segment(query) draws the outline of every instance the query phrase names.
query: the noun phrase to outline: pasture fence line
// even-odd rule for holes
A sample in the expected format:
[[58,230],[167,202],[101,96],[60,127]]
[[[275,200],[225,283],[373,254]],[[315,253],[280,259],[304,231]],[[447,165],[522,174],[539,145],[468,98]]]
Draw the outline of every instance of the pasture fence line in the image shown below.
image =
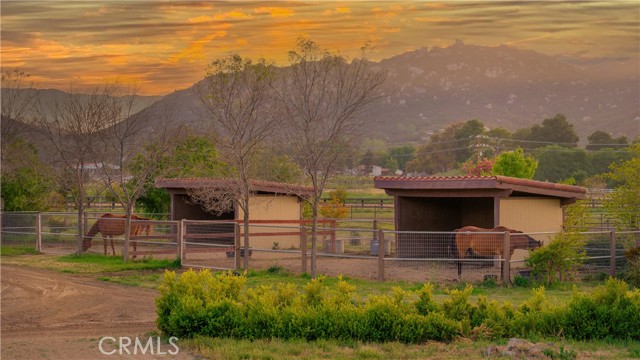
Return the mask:
[[[333,276],[341,275],[358,278],[420,282],[477,281],[496,279],[509,286],[514,276],[528,276],[525,261],[528,249],[515,246],[515,235],[508,232],[482,233],[486,250],[471,242],[477,234],[459,233],[445,232],[394,231],[378,228],[377,222],[363,227],[331,220],[320,222],[317,231],[317,251],[315,255],[317,273]],[[307,273],[311,254],[311,230],[309,221],[252,221],[249,225],[249,248],[244,245],[244,226],[238,221],[180,220],[131,220],[131,227],[139,230],[130,237],[131,257],[150,257],[179,258],[184,267],[207,268],[218,270],[251,270],[281,268],[293,273]],[[57,254],[73,254],[77,248],[77,213],[30,212],[18,213],[5,212],[0,214],[2,230],[0,240],[3,246],[31,247],[42,253]],[[581,231],[584,242],[584,261],[579,270],[581,274],[602,274],[616,276],[625,264],[625,251],[633,247],[640,247],[640,230]],[[94,236],[87,252],[100,254],[113,252],[121,256],[125,251],[124,232],[103,242],[101,236]],[[83,235],[88,242],[87,233],[100,217],[88,213],[82,220]],[[539,232],[524,234],[547,243],[554,237],[554,232]],[[110,223],[124,222],[122,218],[106,220]],[[249,266],[243,266],[246,257]]]

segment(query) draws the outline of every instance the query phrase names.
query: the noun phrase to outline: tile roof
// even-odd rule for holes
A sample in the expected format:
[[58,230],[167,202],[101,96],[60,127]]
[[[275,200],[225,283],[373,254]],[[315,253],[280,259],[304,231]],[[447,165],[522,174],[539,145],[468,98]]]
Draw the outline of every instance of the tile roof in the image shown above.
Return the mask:
[[[156,188],[177,189],[181,189],[211,187],[221,188],[231,186],[236,180],[228,178],[221,179],[207,178],[160,178],[155,181]],[[312,187],[293,184],[266,181],[250,180],[251,190],[257,192],[277,194],[295,195],[301,197],[310,197],[313,191]]]
[[519,192],[554,196],[568,198],[584,198],[586,191],[584,187],[561,184],[525,179],[503,176],[464,176],[442,177],[409,177],[379,176],[374,178],[375,187],[384,189],[405,190],[449,190],[453,191],[460,190],[485,189],[511,189]]

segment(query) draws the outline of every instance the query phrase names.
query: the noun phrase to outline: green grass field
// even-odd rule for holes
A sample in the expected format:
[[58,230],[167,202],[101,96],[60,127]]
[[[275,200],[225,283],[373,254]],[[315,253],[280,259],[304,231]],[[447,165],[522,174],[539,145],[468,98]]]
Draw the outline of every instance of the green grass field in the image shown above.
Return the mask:
[[[179,343],[180,349],[188,351],[206,359],[385,359],[393,358],[406,359],[457,359],[461,358],[476,359],[488,358],[483,354],[489,346],[506,344],[507,339],[491,341],[483,340],[477,341],[461,338],[449,344],[434,342],[418,345],[408,345],[394,342],[388,343],[364,343],[356,341],[323,340],[315,341],[269,339],[252,341],[221,338],[197,338],[193,339],[181,339]],[[170,260],[146,259],[124,263],[120,257],[97,255],[68,256],[36,255],[26,249],[2,250],[2,264],[45,268],[75,275],[94,276],[98,280],[133,286],[157,288],[166,269],[181,271],[177,262]],[[561,357],[559,352],[556,357],[546,357],[561,359],[640,359],[640,342],[626,341],[598,341],[580,342],[563,340],[561,336],[553,339],[526,339],[535,342],[552,342],[556,348],[567,349],[576,356]],[[290,274],[277,266],[263,271],[248,271],[247,276],[247,287],[270,286],[280,283],[291,283],[300,288],[309,281],[310,276]],[[533,288],[521,287],[506,288],[480,283],[473,285],[472,301],[482,295],[499,302],[507,301],[517,306],[530,297]],[[395,287],[410,291],[419,289],[422,284],[406,282],[381,282],[353,279],[345,279],[356,288],[356,298],[363,299],[374,294],[388,293]],[[552,303],[566,302],[574,291],[588,293],[603,282],[561,283],[546,290],[546,297]],[[448,296],[446,287],[436,286],[434,293],[436,300],[441,300]],[[323,281],[330,289],[337,284],[338,278],[328,277]],[[512,359],[507,356],[494,356],[490,359]],[[467,284],[461,283],[452,288],[462,288]]]

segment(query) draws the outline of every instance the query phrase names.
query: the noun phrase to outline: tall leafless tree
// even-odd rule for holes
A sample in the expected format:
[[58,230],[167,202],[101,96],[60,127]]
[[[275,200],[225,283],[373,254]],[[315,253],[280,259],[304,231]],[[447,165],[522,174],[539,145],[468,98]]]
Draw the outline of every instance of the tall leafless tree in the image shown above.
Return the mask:
[[[162,160],[175,144],[174,140],[179,138],[180,127],[174,126],[167,120],[174,117],[174,105],[170,97],[152,110],[141,103],[137,88],[119,86],[110,98],[106,126],[99,134],[93,150],[94,156],[99,165],[98,173],[103,183],[110,191],[125,212],[125,228],[123,254],[124,261],[128,260],[128,251],[130,239],[131,218],[136,202],[146,192],[147,184],[157,176],[163,177]],[[153,117],[154,127],[148,126]]]
[[[64,97],[55,99],[51,105],[38,101],[36,108],[35,124],[43,130],[54,158],[54,163],[60,171],[59,184],[67,189],[74,199],[78,216],[78,239],[77,250],[78,254],[82,252],[83,229],[83,217],[86,199],[86,185],[89,180],[88,166],[94,167],[93,174],[98,176],[115,197],[126,213],[125,245],[123,255],[126,262],[128,258],[128,245],[130,233],[130,220],[136,200],[143,194],[144,184],[151,176],[155,175],[159,157],[164,155],[171,145],[170,140],[175,134],[168,130],[168,121],[159,121],[161,125],[155,128],[153,137],[147,134],[149,117],[147,104],[142,106],[136,88],[124,86],[117,82],[111,82],[81,93],[72,87]],[[170,117],[172,106],[168,105],[163,109],[156,111],[156,116]]]
[[99,135],[109,124],[109,119],[113,111],[112,103],[116,88],[112,83],[95,88],[83,95],[72,87],[63,98],[55,99],[52,105],[46,104],[40,98],[36,102],[35,109],[34,124],[43,131],[47,144],[50,149],[49,154],[54,167],[59,168],[58,181],[62,188],[66,188],[74,200],[77,210],[78,229],[77,248],[78,255],[82,252],[83,228],[83,215],[86,198],[87,168],[90,163],[95,163],[94,153],[95,143]]
[[199,203],[206,203],[205,209],[217,212],[225,212],[237,205],[243,210],[244,243],[245,253],[243,266],[248,269],[250,199],[252,192],[250,182],[257,176],[259,168],[258,158],[268,140],[272,138],[280,120],[276,115],[274,107],[273,85],[275,78],[275,73],[272,65],[263,59],[253,62],[238,55],[232,55],[212,62],[208,69],[206,79],[196,87],[205,109],[203,119],[209,127],[222,159],[228,166],[229,181],[224,188],[204,188],[191,191],[190,195]]
[[312,243],[311,272],[314,277],[316,273],[317,229],[318,208],[321,196],[328,179],[335,173],[345,153],[345,149],[358,140],[360,132],[369,121],[360,115],[363,109],[378,98],[382,87],[386,79],[386,73],[381,71],[371,71],[369,62],[364,57],[366,48],[362,49],[362,56],[350,62],[343,56],[320,49],[315,42],[307,38],[299,38],[297,44],[297,48],[289,52],[290,66],[284,70],[277,91],[284,121],[285,142],[293,159],[300,167],[313,188],[313,194],[308,200],[312,208]]

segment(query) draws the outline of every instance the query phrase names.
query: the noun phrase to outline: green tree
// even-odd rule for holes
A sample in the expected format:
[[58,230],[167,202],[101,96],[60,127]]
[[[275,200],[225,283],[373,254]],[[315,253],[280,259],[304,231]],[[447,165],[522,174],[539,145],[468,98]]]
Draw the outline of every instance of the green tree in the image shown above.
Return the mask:
[[578,136],[575,132],[573,125],[567,119],[565,115],[561,114],[557,114],[552,118],[548,118],[544,119],[541,125],[534,125],[531,129],[529,140],[539,142],[534,147],[545,146],[545,143],[555,143],[561,146],[568,147],[576,147],[579,140]]
[[[165,153],[161,160],[157,170],[147,183],[145,193],[137,200],[136,205],[149,213],[166,213],[170,211],[170,196],[165,189],[155,187],[153,179],[157,177],[175,178],[182,177],[211,177],[215,178],[225,176],[226,164],[221,161],[214,143],[210,138],[187,133],[182,136],[178,135],[174,147]],[[141,152],[136,157],[133,163],[133,167],[143,167],[146,160]],[[153,146],[148,144],[144,147]]]
[[407,163],[407,171],[430,174],[449,171],[453,169],[457,168],[456,158],[458,150],[468,151],[469,139],[456,139],[456,135],[459,129],[463,127],[464,123],[456,123],[445,128],[442,132],[432,135],[427,143],[418,147],[415,154],[415,158]]
[[464,123],[455,133],[455,139],[461,140],[461,145],[466,144],[467,148],[461,148],[456,151],[456,162],[461,163],[467,160],[475,153],[483,150],[486,145],[486,139],[481,139],[479,136],[485,132],[485,126],[480,120],[472,119]]
[[628,146],[628,142],[626,137],[622,136],[614,139],[610,133],[603,131],[598,130],[591,134],[588,138],[588,144],[586,147],[587,150],[598,150],[606,148],[614,148]]
[[[40,161],[35,147],[21,139],[12,141],[6,150],[17,156],[7,157],[3,163],[3,170],[1,191],[3,203],[3,211],[45,211],[53,209],[64,204],[64,198],[56,192],[57,187],[51,169]],[[5,172],[6,168],[12,169]]]
[[590,167],[589,159],[588,159],[586,150],[574,148],[572,149],[556,145],[551,145],[534,150],[534,155],[539,163],[534,179],[544,181],[556,182],[575,177]]
[[504,152],[497,157],[493,166],[493,174],[497,175],[501,175],[527,179],[532,179],[538,166],[538,161],[533,156],[524,154],[522,149],[520,148],[513,151]]
[[389,156],[394,159],[395,159],[397,164],[397,168],[403,171],[406,171],[406,167],[408,162],[412,161],[415,156],[415,152],[416,150],[414,146],[410,145],[405,145],[407,146],[393,147],[389,151]]
[[[587,152],[587,156],[589,161],[589,166],[585,170],[588,176],[591,176],[603,174],[607,174],[610,170],[611,163],[619,163],[631,159],[631,153],[628,147],[619,149],[605,148]],[[611,179],[607,179],[607,186],[614,187],[616,183]]]
[[395,173],[398,168],[398,164],[395,158],[393,157],[387,157],[387,158],[383,164],[385,168],[390,169],[388,170],[392,173]]
[[617,220],[617,226],[620,228],[626,228],[637,229],[640,225],[640,143],[635,143],[631,148],[631,159],[618,163],[614,163],[611,167],[611,171],[609,177],[620,184],[615,189],[612,195],[605,200],[605,207]]

